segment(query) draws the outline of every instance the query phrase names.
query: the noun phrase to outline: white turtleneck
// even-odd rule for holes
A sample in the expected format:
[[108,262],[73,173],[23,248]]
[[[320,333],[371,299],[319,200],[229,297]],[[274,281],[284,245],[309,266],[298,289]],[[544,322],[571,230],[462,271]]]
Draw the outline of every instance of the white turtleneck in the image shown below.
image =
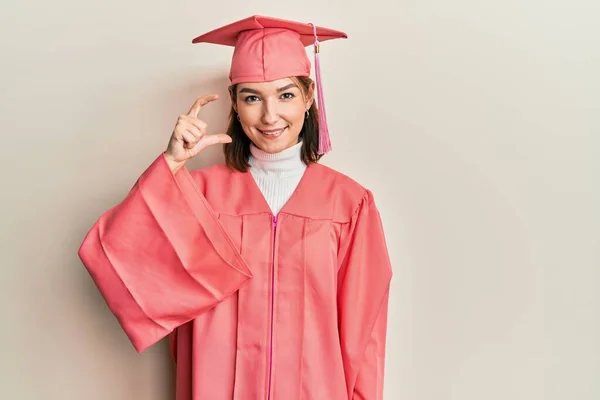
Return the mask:
[[306,164],[301,160],[301,152],[302,142],[299,143],[278,153],[266,153],[251,143],[250,148],[251,155],[249,159],[250,171],[273,213],[276,215],[290,198],[297,186],[306,168]]

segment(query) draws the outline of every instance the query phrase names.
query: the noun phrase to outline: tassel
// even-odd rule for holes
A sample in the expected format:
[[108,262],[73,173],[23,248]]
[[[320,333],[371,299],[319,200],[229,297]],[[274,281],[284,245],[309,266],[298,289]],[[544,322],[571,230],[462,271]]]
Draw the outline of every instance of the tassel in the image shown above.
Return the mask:
[[320,66],[319,51],[319,43],[315,25],[311,24],[313,28],[315,40],[314,45],[314,59],[317,88],[319,123],[319,143],[318,154],[322,155],[327,153],[332,150],[331,142],[327,122],[325,105]]

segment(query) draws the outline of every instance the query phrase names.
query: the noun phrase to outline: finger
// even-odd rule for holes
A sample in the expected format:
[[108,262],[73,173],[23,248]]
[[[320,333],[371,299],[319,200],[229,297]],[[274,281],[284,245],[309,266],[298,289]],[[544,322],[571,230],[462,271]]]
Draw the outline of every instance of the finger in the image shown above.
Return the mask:
[[232,139],[229,135],[225,134],[218,134],[214,135],[208,135],[203,137],[201,141],[192,148],[192,152],[200,151],[201,150],[212,145],[222,143],[231,143]]
[[200,131],[202,135],[206,134],[207,128],[208,125],[203,121],[199,119],[195,118],[189,118],[188,117],[187,122],[195,127]]
[[219,143],[231,143],[232,141],[232,137],[226,134],[220,134],[216,135],[213,135],[218,138]]
[[213,95],[209,95],[203,96],[197,99],[189,111],[187,115],[191,117],[196,118],[203,107],[205,105],[209,103],[210,102],[217,100],[219,96],[215,94],[211,94]]
[[194,147],[198,142],[199,141],[193,134],[188,131],[184,131],[182,132],[182,136],[184,143],[184,147],[188,149],[190,149]]
[[182,127],[184,131],[187,131],[191,133],[198,139],[199,139],[206,134],[193,124],[190,122],[184,121],[181,123],[181,127]]

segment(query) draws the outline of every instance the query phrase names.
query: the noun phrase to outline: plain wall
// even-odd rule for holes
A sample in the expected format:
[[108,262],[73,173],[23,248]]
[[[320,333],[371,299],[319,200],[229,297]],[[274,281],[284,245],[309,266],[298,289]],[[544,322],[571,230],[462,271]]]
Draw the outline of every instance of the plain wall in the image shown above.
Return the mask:
[[[223,97],[202,112],[211,133],[223,132],[228,109],[227,78],[231,49],[206,44],[192,45],[190,39],[208,30],[256,13],[310,22],[346,31],[350,38],[323,43],[321,53],[328,114],[334,149],[322,162],[349,175],[373,191],[382,214],[395,274],[391,294],[385,400],[591,400],[600,398],[600,7],[597,0],[547,1],[371,1],[309,0],[300,2],[246,1],[30,1],[2,0],[0,14],[1,237],[0,309],[1,313],[0,399],[62,400],[160,400],[173,398],[172,364],[164,341],[139,356],[130,344],[76,256],[78,247],[95,219],[123,198],[139,175],[166,146],[178,115],[187,111],[196,97],[215,91]],[[192,169],[222,161],[220,148],[212,148],[190,164]]]

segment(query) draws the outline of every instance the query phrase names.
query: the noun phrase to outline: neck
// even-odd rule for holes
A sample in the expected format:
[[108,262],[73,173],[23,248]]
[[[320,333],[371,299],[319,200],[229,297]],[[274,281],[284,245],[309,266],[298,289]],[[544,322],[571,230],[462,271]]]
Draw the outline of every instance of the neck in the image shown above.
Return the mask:
[[302,142],[300,142],[278,153],[267,153],[257,147],[252,143],[250,145],[251,156],[249,160],[252,169],[259,170],[268,171],[277,175],[285,175],[289,173],[296,173],[304,170],[305,166],[301,158],[301,154]]
[[251,144],[251,155],[249,159],[250,171],[273,213],[276,215],[291,196],[297,186],[307,167],[301,159],[301,150],[302,144],[301,142],[278,153],[266,153],[255,146]]

